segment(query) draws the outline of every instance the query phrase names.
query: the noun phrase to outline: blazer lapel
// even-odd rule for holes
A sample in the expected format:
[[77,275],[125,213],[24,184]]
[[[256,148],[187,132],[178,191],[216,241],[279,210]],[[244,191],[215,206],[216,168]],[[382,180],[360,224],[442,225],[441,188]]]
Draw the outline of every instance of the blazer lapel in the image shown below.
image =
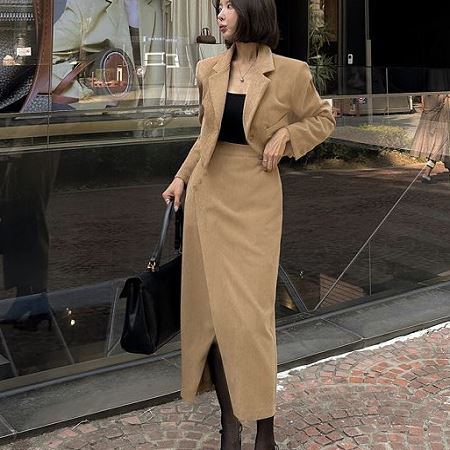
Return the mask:
[[221,122],[225,104],[229,78],[231,61],[234,51],[234,43],[220,58],[213,67],[214,73],[208,78],[209,90],[214,111],[215,125],[219,126]]
[[248,137],[252,121],[260,102],[270,83],[270,79],[264,74],[275,70],[271,49],[265,45],[260,45],[258,51],[258,57],[254,68],[254,72],[251,78],[247,92],[246,99],[244,106],[243,120],[244,130],[247,137]]
[[122,8],[120,8],[119,2],[116,0],[105,0],[106,8],[106,12],[114,27],[118,27],[120,25],[119,22],[123,13],[124,12]]
[[152,46],[148,44],[142,44],[156,37],[156,42],[163,42],[159,45],[152,45],[155,47],[161,47],[164,51],[164,41],[160,38],[162,38],[160,30],[156,30],[157,21],[156,14],[159,12],[151,4],[153,0],[138,0],[139,10],[139,18],[140,22],[139,24],[140,46],[142,64],[145,64],[145,53],[151,51],[156,51],[151,49]]

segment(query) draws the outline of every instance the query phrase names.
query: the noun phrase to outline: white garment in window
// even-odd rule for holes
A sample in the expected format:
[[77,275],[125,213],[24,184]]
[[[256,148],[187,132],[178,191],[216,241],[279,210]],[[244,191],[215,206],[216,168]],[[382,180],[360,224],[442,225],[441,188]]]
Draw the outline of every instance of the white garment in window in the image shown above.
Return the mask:
[[166,0],[166,24],[167,52],[178,57],[179,67],[167,70],[166,76],[168,100],[178,104],[194,104],[198,101],[197,88],[194,83],[195,66],[198,58],[198,52],[191,51],[197,46],[196,37],[201,34],[202,28],[208,27],[219,43],[221,38],[216,19],[216,13],[211,0]]
[[130,26],[135,28],[139,28],[139,15],[138,0],[123,0],[125,1],[125,5],[128,17],[128,22]]

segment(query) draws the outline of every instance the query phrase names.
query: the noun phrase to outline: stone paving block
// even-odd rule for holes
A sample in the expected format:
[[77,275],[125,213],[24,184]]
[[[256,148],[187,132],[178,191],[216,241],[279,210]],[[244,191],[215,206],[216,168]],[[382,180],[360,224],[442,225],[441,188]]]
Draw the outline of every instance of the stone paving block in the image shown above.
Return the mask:
[[68,428],[66,428],[57,433],[62,439],[71,438],[78,436],[78,433]]
[[92,450],[111,450],[111,442],[107,441],[100,441],[102,442],[98,442],[92,445],[91,446]]
[[145,435],[142,433],[136,433],[138,434],[127,435],[127,439],[133,448],[139,445],[140,444],[146,444],[147,442]]
[[65,445],[67,448],[75,450],[79,450],[88,446],[88,442],[87,441],[82,439],[83,438],[74,438],[76,439],[69,440],[69,441],[65,443]]
[[49,449],[58,449],[63,443],[63,441],[61,440],[54,440],[52,441],[47,443],[46,445],[47,445]]
[[91,424],[83,424],[77,427],[77,428],[81,433],[85,434],[94,432],[98,430],[99,429]]
[[132,416],[126,417],[122,419],[122,423],[126,425],[141,425],[142,422],[141,421],[139,417],[140,416],[134,415]]

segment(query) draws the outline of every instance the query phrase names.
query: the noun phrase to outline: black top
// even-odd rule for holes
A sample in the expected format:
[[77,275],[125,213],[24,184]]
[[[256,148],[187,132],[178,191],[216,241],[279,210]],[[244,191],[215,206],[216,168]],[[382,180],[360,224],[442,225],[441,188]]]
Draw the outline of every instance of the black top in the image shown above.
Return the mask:
[[247,145],[243,124],[243,111],[245,99],[245,94],[236,94],[227,92],[226,101],[219,135],[218,140],[233,143]]

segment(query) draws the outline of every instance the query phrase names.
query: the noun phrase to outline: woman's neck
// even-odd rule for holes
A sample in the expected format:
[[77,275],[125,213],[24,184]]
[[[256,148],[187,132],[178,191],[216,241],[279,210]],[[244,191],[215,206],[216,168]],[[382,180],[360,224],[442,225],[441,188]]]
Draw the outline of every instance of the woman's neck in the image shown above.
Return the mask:
[[255,60],[257,56],[258,52],[258,43],[246,43],[236,42],[236,46],[234,58],[236,61],[244,63],[248,63]]

